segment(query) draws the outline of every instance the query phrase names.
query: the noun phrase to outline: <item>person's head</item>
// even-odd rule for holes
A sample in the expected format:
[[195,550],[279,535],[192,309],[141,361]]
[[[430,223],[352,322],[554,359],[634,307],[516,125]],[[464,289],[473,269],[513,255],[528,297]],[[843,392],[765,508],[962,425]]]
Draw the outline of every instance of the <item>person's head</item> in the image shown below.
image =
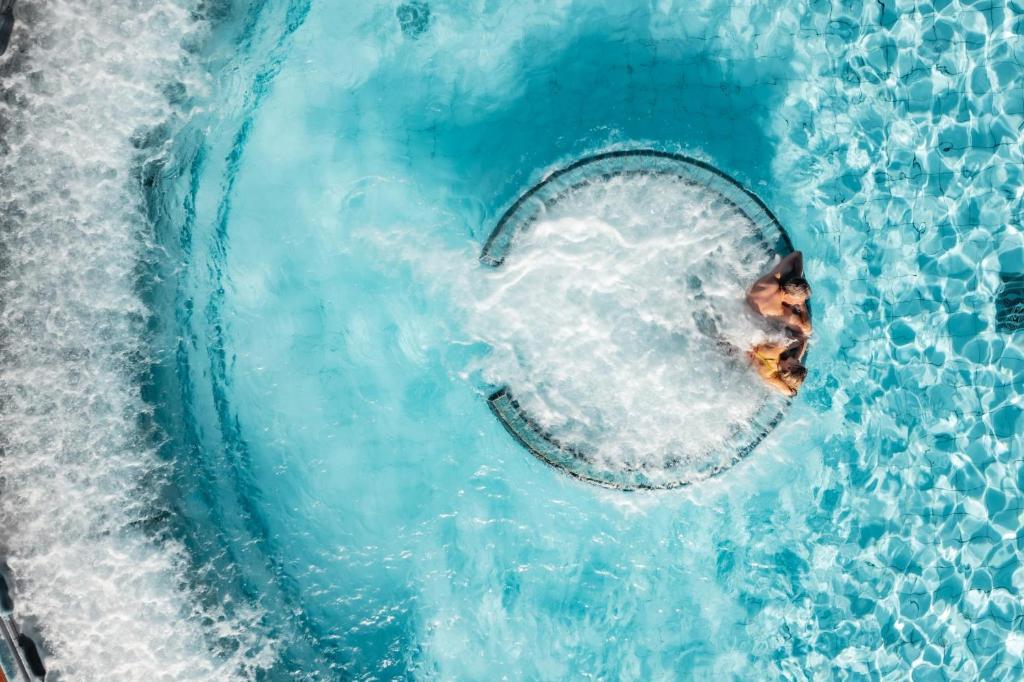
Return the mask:
[[779,369],[779,377],[795,392],[801,387],[807,375],[807,368],[794,359],[791,359],[780,364]]
[[791,304],[803,304],[811,295],[811,290],[807,281],[799,276],[785,281],[781,286],[784,302]]

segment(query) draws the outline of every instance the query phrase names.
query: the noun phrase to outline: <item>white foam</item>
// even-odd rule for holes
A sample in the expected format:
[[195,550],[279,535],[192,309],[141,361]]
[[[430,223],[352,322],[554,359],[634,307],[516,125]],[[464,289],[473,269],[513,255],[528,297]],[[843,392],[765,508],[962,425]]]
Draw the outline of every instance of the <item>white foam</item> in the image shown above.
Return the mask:
[[[138,417],[147,410],[133,377],[145,360],[145,308],[134,290],[134,269],[146,255],[147,228],[138,187],[129,175],[137,160],[130,136],[167,120],[171,110],[158,88],[189,70],[180,44],[195,27],[187,8],[175,1],[98,0],[20,1],[15,10],[20,22],[11,51],[2,59],[19,62],[0,82],[0,118],[8,121],[3,142],[11,148],[0,156],[0,244],[3,259],[0,274],[0,458],[0,525],[7,558],[15,576],[18,617],[35,617],[50,653],[48,667],[70,679],[230,679],[267,664],[270,650],[261,648],[243,623],[200,610],[187,592],[182,548],[150,539],[137,525],[150,513],[160,478],[156,453],[137,428]],[[239,645],[230,653],[213,653],[209,644],[213,636]]]
[[583,447],[611,469],[647,464],[657,466],[678,457],[699,472],[720,461],[735,435],[767,400],[777,400],[745,361],[744,352],[768,335],[743,303],[745,288],[771,265],[764,247],[751,238],[751,220],[713,192],[670,176],[618,176],[576,188],[515,241],[503,266],[484,273],[486,281],[479,299],[472,303],[471,328],[494,349],[480,368],[489,382],[509,385],[523,408],[559,440]]

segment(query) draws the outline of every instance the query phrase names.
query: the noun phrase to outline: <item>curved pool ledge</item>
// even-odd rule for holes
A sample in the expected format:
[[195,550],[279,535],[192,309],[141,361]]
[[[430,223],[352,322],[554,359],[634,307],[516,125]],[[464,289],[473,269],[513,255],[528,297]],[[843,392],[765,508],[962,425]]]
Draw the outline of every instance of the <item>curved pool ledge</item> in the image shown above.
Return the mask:
[[46,669],[43,659],[43,651],[38,642],[39,637],[34,634],[37,629],[30,621],[27,627],[20,625],[15,619],[13,611],[15,606],[11,588],[12,582],[10,573],[4,562],[0,560],[0,681],[17,682],[24,680],[46,679]]
[[[792,240],[778,219],[762,200],[727,174],[707,163],[685,155],[653,149],[641,148],[609,151],[589,155],[550,173],[526,191],[504,212],[486,241],[479,257],[481,263],[492,268],[500,268],[515,249],[517,239],[526,233],[564,198],[581,187],[624,177],[671,176],[710,194],[715,202],[723,202],[749,220],[750,235],[737,235],[737,241],[751,236],[772,260],[793,252]],[[751,453],[783,419],[791,400],[787,399],[780,408],[775,401],[765,401],[748,422],[733,429],[737,437],[714,453],[708,453],[708,465],[695,472],[684,458],[676,457],[646,465],[612,468],[601,464],[586,445],[567,442],[551,432],[516,399],[514,386],[502,385],[487,398],[491,411],[518,443],[544,463],[580,481],[625,491],[675,489],[721,474]]]

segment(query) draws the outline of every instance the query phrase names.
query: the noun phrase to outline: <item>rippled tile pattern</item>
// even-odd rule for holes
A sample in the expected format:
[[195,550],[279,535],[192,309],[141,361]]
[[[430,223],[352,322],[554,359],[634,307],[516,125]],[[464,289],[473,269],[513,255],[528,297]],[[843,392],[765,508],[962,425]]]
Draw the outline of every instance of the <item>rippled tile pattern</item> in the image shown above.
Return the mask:
[[1024,120],[1024,3],[982,2],[855,3],[810,2],[796,29],[809,39],[799,45],[811,69],[793,88],[782,116],[787,120],[781,176],[797,181],[821,264],[811,271],[817,290],[829,300],[826,315],[844,328],[832,350],[842,361],[815,376],[808,398],[839,426],[820,448],[825,468],[817,489],[818,509],[805,520],[812,533],[798,547],[756,557],[772,567],[764,576],[770,590],[754,590],[762,603],[785,594],[786,608],[756,614],[756,625],[773,634],[761,643],[780,671],[796,679],[808,667],[834,674],[946,679],[1018,679],[1023,675],[1024,621],[1021,527],[1024,352],[1011,311],[1020,279],[1000,272],[1021,267],[1022,127]]

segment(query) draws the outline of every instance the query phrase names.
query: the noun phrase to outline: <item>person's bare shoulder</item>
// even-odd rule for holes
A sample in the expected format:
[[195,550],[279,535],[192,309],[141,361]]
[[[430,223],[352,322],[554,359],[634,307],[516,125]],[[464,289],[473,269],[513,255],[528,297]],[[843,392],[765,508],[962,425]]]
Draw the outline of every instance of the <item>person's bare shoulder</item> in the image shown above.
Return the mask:
[[769,273],[755,282],[750,288],[747,293],[747,302],[756,311],[761,312],[763,306],[777,291],[779,287],[778,281]]

